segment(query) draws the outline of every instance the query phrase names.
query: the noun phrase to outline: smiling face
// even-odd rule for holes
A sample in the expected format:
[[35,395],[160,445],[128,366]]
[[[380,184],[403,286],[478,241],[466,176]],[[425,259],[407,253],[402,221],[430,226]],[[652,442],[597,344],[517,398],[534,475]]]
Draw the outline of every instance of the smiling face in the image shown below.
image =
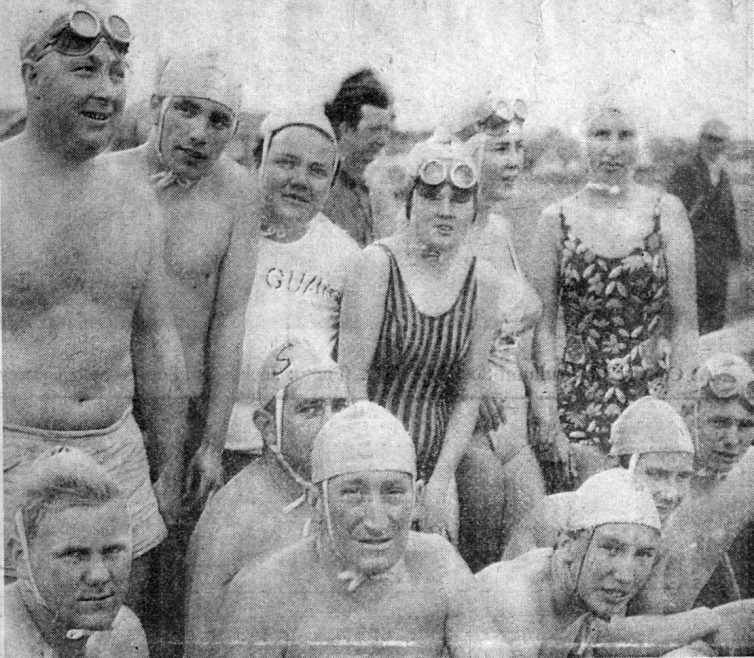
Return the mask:
[[286,390],[283,406],[282,441],[282,454],[295,470],[308,479],[310,475],[310,460],[312,445],[317,434],[326,421],[333,415],[347,406],[347,390],[345,382],[342,377],[335,373],[315,373],[302,378],[290,384]]
[[162,116],[159,135],[161,155],[172,172],[190,179],[195,180],[205,175],[217,160],[233,136],[234,112],[225,105],[206,99],[181,96],[170,98]]
[[509,197],[513,192],[523,166],[524,155],[523,122],[518,119],[511,122],[499,123],[496,127],[484,130],[484,146],[481,170],[481,193],[487,198],[493,201]]
[[602,184],[613,185],[623,184],[631,178],[638,158],[638,147],[636,127],[627,115],[619,110],[605,109],[594,118],[588,127],[586,141],[587,157],[591,181]]
[[383,573],[393,567],[404,554],[408,541],[414,506],[414,490],[412,477],[408,474],[396,471],[366,471],[358,473],[337,476],[328,481],[329,509],[334,547],[337,553],[359,572],[368,575]]
[[726,475],[754,442],[754,409],[748,406],[738,397],[723,399],[716,398],[707,392],[703,392],[699,405],[698,422],[698,439],[697,464],[716,474]]
[[428,185],[418,180],[412,193],[409,222],[409,227],[421,243],[432,249],[442,252],[450,251],[459,247],[471,227],[475,217],[475,188],[466,190],[457,188],[447,181],[439,185]]
[[[659,532],[644,525],[621,523],[603,524],[596,528],[586,549],[577,585],[577,593],[588,608],[600,617],[607,618],[618,613],[649,579],[659,544]],[[588,532],[582,535],[582,541],[589,536]]]
[[98,506],[80,506],[49,510],[40,523],[37,534],[30,542],[30,563],[41,595],[66,628],[101,630],[109,629],[122,604],[128,586],[131,564],[131,535],[129,515],[124,499],[117,499]]
[[82,56],[67,56],[51,51],[35,63],[24,63],[24,76],[29,102],[29,113],[38,115],[45,134],[53,147],[70,157],[85,158],[93,157],[105,150],[112,138],[125,103],[127,65],[124,59],[112,51],[103,39],[89,54]]
[[282,129],[272,137],[266,159],[263,165],[262,192],[268,214],[273,218],[288,223],[306,224],[322,209],[330,189],[336,162],[336,146],[325,134],[314,128],[306,126],[291,126]]
[[693,456],[685,452],[657,452],[640,454],[634,474],[637,479],[645,484],[652,495],[663,526],[667,521],[672,512],[677,508],[689,492],[691,479],[693,472]]

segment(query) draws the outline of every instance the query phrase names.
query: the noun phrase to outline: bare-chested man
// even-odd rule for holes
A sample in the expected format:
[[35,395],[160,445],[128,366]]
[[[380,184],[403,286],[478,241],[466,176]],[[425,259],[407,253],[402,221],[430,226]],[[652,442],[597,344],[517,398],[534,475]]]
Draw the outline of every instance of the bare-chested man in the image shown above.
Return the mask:
[[[143,556],[133,570],[140,571],[145,563],[144,554],[160,543],[166,534],[162,517],[170,524],[179,512],[182,483],[186,408],[184,363],[167,296],[162,255],[162,220],[154,193],[147,183],[132,176],[117,162],[95,158],[108,144],[125,99],[126,53],[131,34],[124,19],[112,15],[109,2],[71,2],[55,0],[37,8],[21,42],[22,73],[28,105],[28,121],[24,133],[0,145],[0,171],[2,175],[2,253],[5,537],[10,537],[19,483],[31,460],[51,443],[79,446],[107,468],[128,498],[134,527],[134,556]],[[159,444],[159,476],[152,491],[142,435],[131,414],[135,378],[148,405],[147,428]]]
[[153,94],[154,127],[146,144],[135,149],[106,156],[133,169],[137,178],[153,182],[166,224],[165,263],[171,302],[186,361],[188,381],[190,434],[187,458],[195,451],[187,476],[189,488],[198,503],[223,485],[221,455],[238,383],[245,312],[255,268],[257,220],[252,205],[254,183],[247,171],[222,153],[234,134],[241,98],[241,85],[233,76],[229,64],[216,50],[177,55],[169,60]]
[[593,475],[578,490],[570,506],[568,517],[554,548],[537,548],[513,560],[497,562],[477,574],[490,616],[512,645],[516,656],[662,655],[681,647],[688,649],[683,655],[712,655],[705,640],[714,645],[725,644],[737,612],[702,608],[665,617],[661,614],[626,616],[626,610],[652,576],[660,544],[660,519],[649,491],[626,469],[616,468]]
[[229,584],[242,568],[300,540],[311,514],[310,506],[306,504],[310,478],[310,455],[315,436],[332,415],[346,406],[347,398],[346,384],[336,364],[308,341],[291,336],[273,349],[261,367],[258,399],[259,407],[253,418],[265,442],[262,455],[246,467],[216,494],[206,506],[192,536],[187,559],[187,582],[186,658],[213,654],[209,642],[218,621],[217,613]]
[[479,603],[473,576],[449,543],[441,537],[410,532],[415,500],[415,456],[412,442],[399,420],[374,403],[360,401],[331,417],[316,437],[311,456],[312,482],[317,486],[316,521],[313,535],[241,571],[232,583],[220,616],[224,623],[217,656],[442,656],[447,649],[452,656],[502,655],[506,654]]

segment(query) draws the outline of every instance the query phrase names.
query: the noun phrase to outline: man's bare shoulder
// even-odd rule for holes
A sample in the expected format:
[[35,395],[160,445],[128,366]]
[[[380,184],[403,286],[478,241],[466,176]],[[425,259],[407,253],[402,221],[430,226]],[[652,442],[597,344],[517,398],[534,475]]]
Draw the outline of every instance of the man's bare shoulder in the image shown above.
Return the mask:
[[549,578],[550,559],[552,555],[552,548],[536,548],[512,560],[498,562],[488,566],[476,575],[477,580],[482,590],[482,595],[487,598],[490,611],[506,608],[511,605],[521,607],[527,604],[535,604],[538,597],[533,596]]
[[405,559],[407,566],[414,566],[418,568],[425,569],[432,574],[437,574],[439,569],[448,570],[459,570],[466,573],[470,573],[455,549],[448,540],[441,536],[436,534],[423,533],[411,531],[405,554]]

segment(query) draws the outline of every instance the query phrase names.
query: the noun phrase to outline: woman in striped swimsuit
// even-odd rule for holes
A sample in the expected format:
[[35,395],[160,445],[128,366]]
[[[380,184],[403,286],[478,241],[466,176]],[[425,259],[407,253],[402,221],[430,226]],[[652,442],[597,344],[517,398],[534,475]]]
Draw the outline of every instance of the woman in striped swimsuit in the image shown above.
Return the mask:
[[341,311],[340,364],[347,377],[351,396],[356,400],[367,398],[381,404],[403,421],[415,444],[419,479],[425,482],[420,505],[419,529],[457,536],[457,497],[454,474],[474,429],[485,384],[487,360],[492,339],[498,291],[491,270],[474,256],[467,242],[476,214],[477,170],[470,150],[439,129],[430,139],[415,146],[408,158],[411,189],[407,204],[408,228],[363,250],[345,288]]

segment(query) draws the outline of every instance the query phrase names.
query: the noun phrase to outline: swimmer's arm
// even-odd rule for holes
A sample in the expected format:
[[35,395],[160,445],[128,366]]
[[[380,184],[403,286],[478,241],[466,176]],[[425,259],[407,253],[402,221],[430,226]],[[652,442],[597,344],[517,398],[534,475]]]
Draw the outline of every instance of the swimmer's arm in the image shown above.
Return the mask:
[[608,623],[601,625],[595,639],[598,655],[626,655],[659,656],[673,649],[690,644],[711,635],[717,631],[720,625],[720,617],[711,609],[702,607],[679,613],[668,615],[646,615],[614,618]]
[[186,367],[179,335],[175,326],[166,281],[162,251],[163,240],[162,223],[154,201],[154,209],[146,208],[144,220],[159,228],[152,234],[150,248],[151,252],[148,272],[134,315],[131,351],[138,392],[145,418],[147,434],[157,441],[159,452],[158,479],[154,486],[161,512],[168,526],[175,521],[179,512],[182,489],[184,447],[187,434],[186,418],[187,412],[186,379]]
[[284,658],[288,645],[283,626],[289,613],[284,598],[285,594],[281,595],[279,587],[274,588],[269,585],[269,579],[258,578],[253,570],[242,571],[231,583],[219,616],[222,625],[219,631],[214,648],[214,655],[220,658]]
[[699,341],[696,300],[696,287],[694,246],[693,237],[686,212],[681,202],[673,196],[665,195],[662,200],[662,238],[667,259],[670,320],[667,330],[671,346],[669,360],[670,374],[668,388],[668,401],[679,408],[694,390],[693,376],[698,363]]
[[[208,341],[208,404],[206,426],[200,449],[192,464],[210,464],[205,468],[200,466],[202,482],[198,483],[197,499],[202,500],[209,494],[223,485],[222,467],[220,463],[232,411],[236,398],[240,375],[245,313],[253,281],[259,244],[258,239],[258,205],[252,192],[242,189],[240,182],[236,193],[238,197],[233,208],[234,219],[228,247],[220,266]],[[253,184],[247,180],[249,188]]]
[[338,363],[347,380],[349,393],[353,401],[367,399],[367,382],[375,353],[383,320],[387,293],[389,274],[389,263],[387,255],[380,247],[370,246],[355,255],[345,285],[341,307],[338,355]]
[[498,631],[488,615],[486,599],[483,595],[483,589],[471,573],[466,565],[458,555],[451,555],[450,575],[445,579],[449,593],[449,612],[446,624],[446,643],[453,658],[468,657],[507,657],[511,655],[507,641]]

